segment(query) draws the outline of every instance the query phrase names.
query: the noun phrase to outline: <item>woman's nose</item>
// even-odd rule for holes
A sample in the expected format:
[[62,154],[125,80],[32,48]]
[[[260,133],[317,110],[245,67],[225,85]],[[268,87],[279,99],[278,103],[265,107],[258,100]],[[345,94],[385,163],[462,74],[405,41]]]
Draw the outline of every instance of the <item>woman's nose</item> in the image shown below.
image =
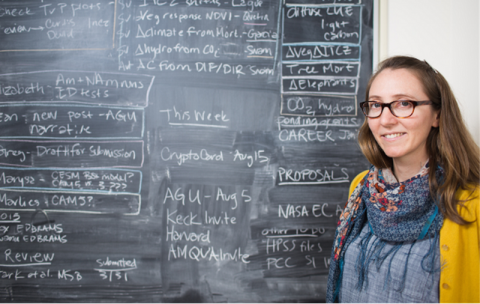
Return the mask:
[[393,115],[390,109],[391,108],[385,107],[382,112],[379,118],[381,124],[384,125],[388,125],[395,124],[397,121],[397,117]]

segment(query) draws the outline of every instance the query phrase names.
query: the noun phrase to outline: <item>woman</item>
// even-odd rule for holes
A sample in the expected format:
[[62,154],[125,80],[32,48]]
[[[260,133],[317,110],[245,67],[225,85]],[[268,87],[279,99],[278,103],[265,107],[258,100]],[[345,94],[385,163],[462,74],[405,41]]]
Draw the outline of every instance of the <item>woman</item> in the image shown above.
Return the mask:
[[362,151],[373,166],[356,177],[350,187],[351,195],[338,224],[331,260],[326,302],[480,302],[480,253],[479,150],[464,124],[455,98],[445,78],[426,62],[410,57],[398,56],[384,60],[367,85],[366,102],[360,103],[366,119],[359,132],[359,143]]

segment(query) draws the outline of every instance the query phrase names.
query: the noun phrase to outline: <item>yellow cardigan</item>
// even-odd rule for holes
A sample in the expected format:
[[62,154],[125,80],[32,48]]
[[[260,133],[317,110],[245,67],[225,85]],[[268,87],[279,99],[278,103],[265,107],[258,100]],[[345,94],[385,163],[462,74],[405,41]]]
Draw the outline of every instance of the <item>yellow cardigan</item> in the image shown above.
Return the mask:
[[[473,223],[465,225],[459,225],[447,218],[445,220],[440,232],[440,242],[441,262],[443,266],[440,276],[440,303],[480,303],[480,189],[478,186],[472,196],[471,191],[461,190],[457,190],[457,197],[461,200],[466,200],[464,209],[459,207],[459,213],[464,219]],[[357,175],[350,185],[350,195],[359,183],[368,172],[368,170]]]

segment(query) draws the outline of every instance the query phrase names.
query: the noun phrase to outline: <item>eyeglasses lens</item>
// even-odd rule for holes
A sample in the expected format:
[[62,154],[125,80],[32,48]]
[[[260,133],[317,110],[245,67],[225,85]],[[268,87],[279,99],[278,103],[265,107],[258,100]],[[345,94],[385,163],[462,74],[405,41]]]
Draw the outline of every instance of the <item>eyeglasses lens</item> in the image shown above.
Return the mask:
[[[401,101],[395,101],[391,103],[389,108],[394,115],[398,117],[407,117],[411,115],[414,109],[414,104],[409,101],[405,101],[399,100]],[[363,110],[366,116],[374,118],[380,116],[382,112],[383,107],[384,107],[382,103],[376,102],[369,102],[364,105]]]

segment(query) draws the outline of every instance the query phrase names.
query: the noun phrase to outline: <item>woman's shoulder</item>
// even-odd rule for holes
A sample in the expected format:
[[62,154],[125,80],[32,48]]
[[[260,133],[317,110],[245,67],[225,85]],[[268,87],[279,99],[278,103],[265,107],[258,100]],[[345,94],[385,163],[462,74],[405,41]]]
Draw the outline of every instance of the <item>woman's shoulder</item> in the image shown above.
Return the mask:
[[457,190],[457,195],[459,199],[466,200],[471,200],[475,198],[479,199],[480,191],[480,185],[476,184],[478,185],[470,185],[465,189],[461,188]]
[[367,174],[369,171],[370,170],[365,170],[357,175],[352,181],[350,185],[349,193],[349,197],[351,195],[354,190],[361,181]]
[[458,189],[456,195],[460,202],[460,206],[464,206],[459,208],[459,212],[462,217],[468,221],[474,221],[480,218],[480,185],[471,185],[466,189]]

